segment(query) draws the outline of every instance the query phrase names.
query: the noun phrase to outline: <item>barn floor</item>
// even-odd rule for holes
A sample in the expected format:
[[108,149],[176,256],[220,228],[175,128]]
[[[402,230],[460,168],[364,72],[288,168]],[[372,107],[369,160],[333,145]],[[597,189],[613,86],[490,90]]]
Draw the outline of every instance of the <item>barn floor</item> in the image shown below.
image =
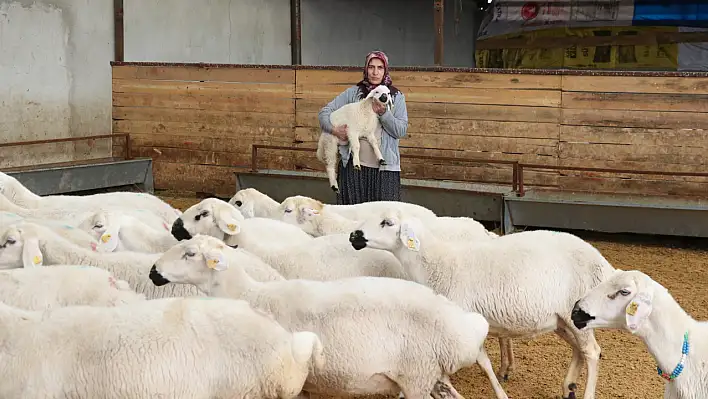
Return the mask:
[[[627,235],[610,235],[576,232],[580,236],[596,246],[616,267],[624,269],[638,269],[646,273],[666,287],[689,314],[698,319],[708,319],[708,250],[705,241],[676,238],[657,238]],[[596,397],[600,399],[631,398],[641,399],[662,398],[664,380],[657,376],[655,363],[640,340],[626,332],[599,330],[596,334],[604,356],[600,362],[600,371]],[[516,370],[506,383],[502,383],[509,398],[545,399],[560,398],[562,382],[571,358],[571,351],[568,345],[553,334],[548,334],[529,341],[514,340]],[[457,390],[468,399],[477,398],[495,398],[487,378],[477,366],[457,373],[452,379]],[[186,197],[181,193],[165,193],[161,198],[183,210],[200,200],[195,198]],[[499,361],[499,350],[498,341],[492,338],[487,341],[487,349],[496,371]],[[582,398],[585,374],[584,370],[576,396]]]

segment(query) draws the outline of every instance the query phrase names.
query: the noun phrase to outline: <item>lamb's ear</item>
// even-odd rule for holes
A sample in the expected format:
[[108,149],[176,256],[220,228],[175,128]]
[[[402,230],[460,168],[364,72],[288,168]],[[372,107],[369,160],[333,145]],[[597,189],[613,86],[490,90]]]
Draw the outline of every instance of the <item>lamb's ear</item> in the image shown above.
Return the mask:
[[100,237],[98,241],[98,250],[101,252],[114,252],[117,247],[119,240],[119,236],[121,225],[120,220],[116,220],[105,229],[104,233]]
[[420,242],[416,234],[416,230],[417,224],[415,220],[404,220],[401,222],[400,229],[399,238],[405,247],[416,252],[420,250]]
[[301,210],[303,214],[304,215],[308,217],[312,217],[316,216],[320,214],[320,211],[314,208],[305,206],[306,207],[302,207]]
[[240,233],[240,218],[234,213],[238,211],[229,207],[222,207],[215,211],[214,215],[216,219],[218,227],[225,233],[231,235],[235,235]]
[[43,265],[43,257],[39,246],[39,242],[37,238],[27,238],[24,242],[22,253],[22,257],[23,267],[26,268],[38,267]]
[[216,271],[223,271],[228,268],[228,264],[220,248],[215,248],[208,250],[204,253],[204,256],[207,267]]
[[650,291],[639,291],[626,307],[625,313],[627,327],[630,332],[634,334],[648,318],[652,311],[652,304],[653,296]]

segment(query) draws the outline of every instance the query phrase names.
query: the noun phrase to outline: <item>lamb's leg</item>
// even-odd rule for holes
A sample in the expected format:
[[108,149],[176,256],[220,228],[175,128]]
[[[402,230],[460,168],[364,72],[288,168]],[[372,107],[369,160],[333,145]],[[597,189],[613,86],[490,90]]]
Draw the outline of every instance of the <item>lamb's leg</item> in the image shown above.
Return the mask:
[[572,349],[572,359],[563,383],[563,398],[575,398],[575,391],[577,388],[577,381],[580,375],[582,364],[583,366],[583,356],[579,346],[572,332],[565,324],[562,320],[559,320],[559,324],[555,332],[556,334],[570,345]]
[[380,150],[378,141],[373,133],[374,132],[372,132],[363,136],[369,143],[372,147],[375,154],[379,163],[379,165],[385,165],[386,163]]
[[487,355],[483,345],[480,348],[479,353],[477,357],[477,362],[480,367],[486,373],[495,393],[497,399],[508,399],[508,397],[501,386],[495,374],[490,360]]
[[508,380],[510,370],[512,366],[511,361],[509,354],[511,352],[510,348],[511,344],[511,339],[503,337],[498,337],[500,350],[500,365],[499,370],[497,374],[497,378],[506,381]]
[[451,382],[449,376],[442,376],[435,384],[431,392],[430,396],[435,399],[465,399],[454,387]]
[[[589,329],[577,330],[568,317],[568,320],[564,320],[567,326],[573,326],[568,329],[573,333],[587,365],[587,374],[586,385],[583,397],[585,399],[594,399],[599,369],[599,361],[601,349],[595,338],[593,329]],[[570,399],[574,398],[574,396],[569,396]]]
[[513,350],[513,341],[511,338],[507,338],[507,343],[506,347],[507,351],[506,353],[507,361],[507,368],[505,376],[505,381],[508,380],[509,374],[510,376],[515,369],[515,360]]
[[359,159],[360,143],[358,137],[358,135],[352,135],[357,137],[354,139],[349,138],[350,151],[353,161],[353,165],[356,170],[361,170],[360,157]]

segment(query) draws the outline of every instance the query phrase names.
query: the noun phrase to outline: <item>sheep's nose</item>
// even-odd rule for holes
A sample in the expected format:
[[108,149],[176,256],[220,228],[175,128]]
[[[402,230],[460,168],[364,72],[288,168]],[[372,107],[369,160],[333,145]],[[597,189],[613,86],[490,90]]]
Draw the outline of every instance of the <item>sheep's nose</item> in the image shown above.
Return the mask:
[[387,100],[387,96],[386,94],[382,94],[379,98],[381,102],[386,102]]
[[181,218],[177,218],[174,222],[171,229],[171,233],[173,237],[179,241],[191,239],[191,234],[185,229],[183,220]]
[[356,230],[351,233],[350,234],[350,241],[358,239],[362,239],[364,236],[364,234],[362,230]]

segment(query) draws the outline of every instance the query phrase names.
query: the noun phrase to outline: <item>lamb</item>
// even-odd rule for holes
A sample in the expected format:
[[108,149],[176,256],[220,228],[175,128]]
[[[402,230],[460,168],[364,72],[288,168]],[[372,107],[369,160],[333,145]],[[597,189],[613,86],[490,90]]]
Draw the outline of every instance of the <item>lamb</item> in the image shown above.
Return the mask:
[[[311,198],[300,196],[286,198],[283,202],[284,211],[282,215],[282,220],[288,223],[299,226],[305,232],[315,237],[333,234],[349,233],[359,225],[359,221],[346,218],[333,211],[320,202]],[[426,221],[426,226],[440,239],[446,240],[473,241],[485,240],[498,237],[495,233],[488,231],[480,222],[468,217],[438,217]]]
[[[468,310],[482,313],[490,323],[490,335],[502,338],[529,337],[553,331],[572,346],[573,357],[562,387],[564,398],[573,397],[584,358],[588,366],[588,376],[584,399],[594,398],[598,374],[599,347],[592,331],[576,329],[570,316],[575,301],[613,273],[614,269],[596,248],[572,234],[538,230],[516,233],[489,240],[462,245],[442,240],[429,232],[424,223],[412,217],[403,217],[399,210],[390,210],[366,219],[350,236],[350,242],[355,249],[372,248],[391,252],[400,261],[408,275],[416,282],[429,286],[437,293],[448,297]],[[508,374],[508,365],[502,364],[498,375]],[[549,295],[538,295],[545,292]]]
[[[230,246],[245,250],[259,257],[287,279],[297,278],[319,280],[332,280],[346,277],[369,276],[400,278],[406,277],[401,265],[393,255],[375,250],[358,253],[348,243],[346,234],[333,235],[314,239],[297,227],[286,223],[270,219],[258,218],[244,219],[232,205],[220,200],[206,200],[194,207],[186,210],[183,215],[185,222],[176,221],[172,231],[175,238],[182,241],[201,234],[218,238]],[[307,236],[305,240],[291,239],[291,237]],[[273,235],[279,229],[283,230],[278,237]],[[291,229],[296,230],[295,234],[290,233]]]
[[28,189],[14,177],[0,172],[0,193],[16,205],[26,208],[61,209],[77,209],[81,208],[85,210],[101,208],[124,208],[129,207],[137,209],[146,209],[160,216],[165,223],[170,224],[182,213],[156,196],[146,193],[138,193],[125,191],[86,195],[57,195],[39,196]]
[[322,368],[322,343],[317,335],[309,331],[289,332],[267,314],[254,310],[244,301],[221,298],[167,298],[129,304],[117,307],[73,306],[44,311],[26,311],[0,302],[0,339],[3,343],[0,356],[11,361],[0,362],[0,398],[125,398],[146,399],[151,398],[198,399],[254,398],[289,399],[297,397],[310,371]]
[[277,214],[280,203],[279,203],[267,195],[253,188],[245,188],[236,192],[228,202],[230,204],[234,206],[240,211],[244,218],[251,218],[255,217],[266,218],[279,218]]
[[[380,125],[379,120],[371,105],[374,101],[384,104],[390,108],[393,104],[389,88],[383,84],[370,91],[366,98],[354,103],[347,104],[331,113],[330,120],[333,126],[347,125],[347,137],[351,155],[352,153],[354,169],[361,170],[359,154],[360,148],[359,138],[365,138],[371,145],[380,165],[385,165],[385,160],[380,150],[378,141],[375,136],[375,131]],[[316,155],[318,160],[325,164],[330,186],[334,192],[338,192],[338,184],[336,180],[336,167],[338,159],[338,144],[346,145],[346,142],[341,142],[337,137],[330,133],[322,132],[319,138]]]
[[[133,252],[99,253],[75,246],[45,227],[29,223],[19,225],[12,226],[0,233],[0,269],[5,269],[21,267],[32,267],[46,265],[76,265],[95,266],[110,271],[118,278],[125,280],[134,288],[136,292],[145,294],[146,298],[151,299],[164,297],[197,296],[202,295],[192,287],[174,287],[170,290],[164,290],[156,289],[149,281],[149,268],[161,254],[150,254]],[[255,280],[279,280],[284,279],[262,262],[255,261],[249,264],[254,266],[247,271]]]
[[579,330],[603,328],[627,330],[641,338],[658,364],[657,373],[669,381],[665,386],[664,399],[691,399],[708,398],[708,321],[697,321],[683,310],[666,288],[644,273],[636,270],[624,271],[618,270],[612,276],[579,299],[573,308],[572,321]]
[[23,217],[36,219],[49,220],[62,223],[73,224],[79,220],[83,220],[90,217],[97,211],[106,210],[110,210],[138,217],[145,222],[156,228],[161,228],[169,230],[165,221],[158,215],[146,210],[140,209],[135,209],[129,206],[102,206],[104,205],[90,206],[86,209],[82,204],[76,207],[71,206],[47,208],[43,205],[37,208],[23,208],[13,203],[4,196],[0,195],[0,209],[11,212]]
[[14,224],[26,222],[39,224],[49,228],[59,235],[76,245],[83,248],[90,248],[95,251],[101,252],[104,250],[98,246],[98,240],[85,231],[78,229],[71,225],[52,220],[47,220],[32,218],[24,218],[8,212],[0,212],[0,228],[4,228]]
[[134,292],[126,281],[118,279],[109,271],[95,267],[68,265],[60,265],[52,267],[43,267],[21,268],[0,271],[0,301],[8,305],[28,310],[44,310],[56,307],[80,305],[103,306],[118,306],[146,300],[145,295]]
[[[235,250],[214,237],[200,235],[180,243],[164,253],[151,269],[150,277],[155,285],[162,286],[172,283],[194,285],[209,296],[244,299],[253,307],[269,313],[286,329],[295,330],[306,328],[319,336],[324,344],[324,367],[312,372],[302,388],[305,392],[332,396],[403,393],[407,399],[429,398],[431,391],[441,386],[437,381],[477,362],[486,373],[498,398],[507,398],[495,375],[484,349],[484,343],[489,325],[479,313],[464,311],[451,301],[428,288],[410,281],[375,277],[358,277],[331,281],[287,280],[276,282],[255,282],[244,270]],[[429,333],[433,325],[436,332]]]
[[100,211],[94,213],[78,225],[78,229],[88,233],[97,240],[97,245],[102,252],[112,252],[129,251],[149,253],[162,253],[178,242],[171,234],[169,228],[163,228],[155,229],[141,220],[131,215],[118,212]]

